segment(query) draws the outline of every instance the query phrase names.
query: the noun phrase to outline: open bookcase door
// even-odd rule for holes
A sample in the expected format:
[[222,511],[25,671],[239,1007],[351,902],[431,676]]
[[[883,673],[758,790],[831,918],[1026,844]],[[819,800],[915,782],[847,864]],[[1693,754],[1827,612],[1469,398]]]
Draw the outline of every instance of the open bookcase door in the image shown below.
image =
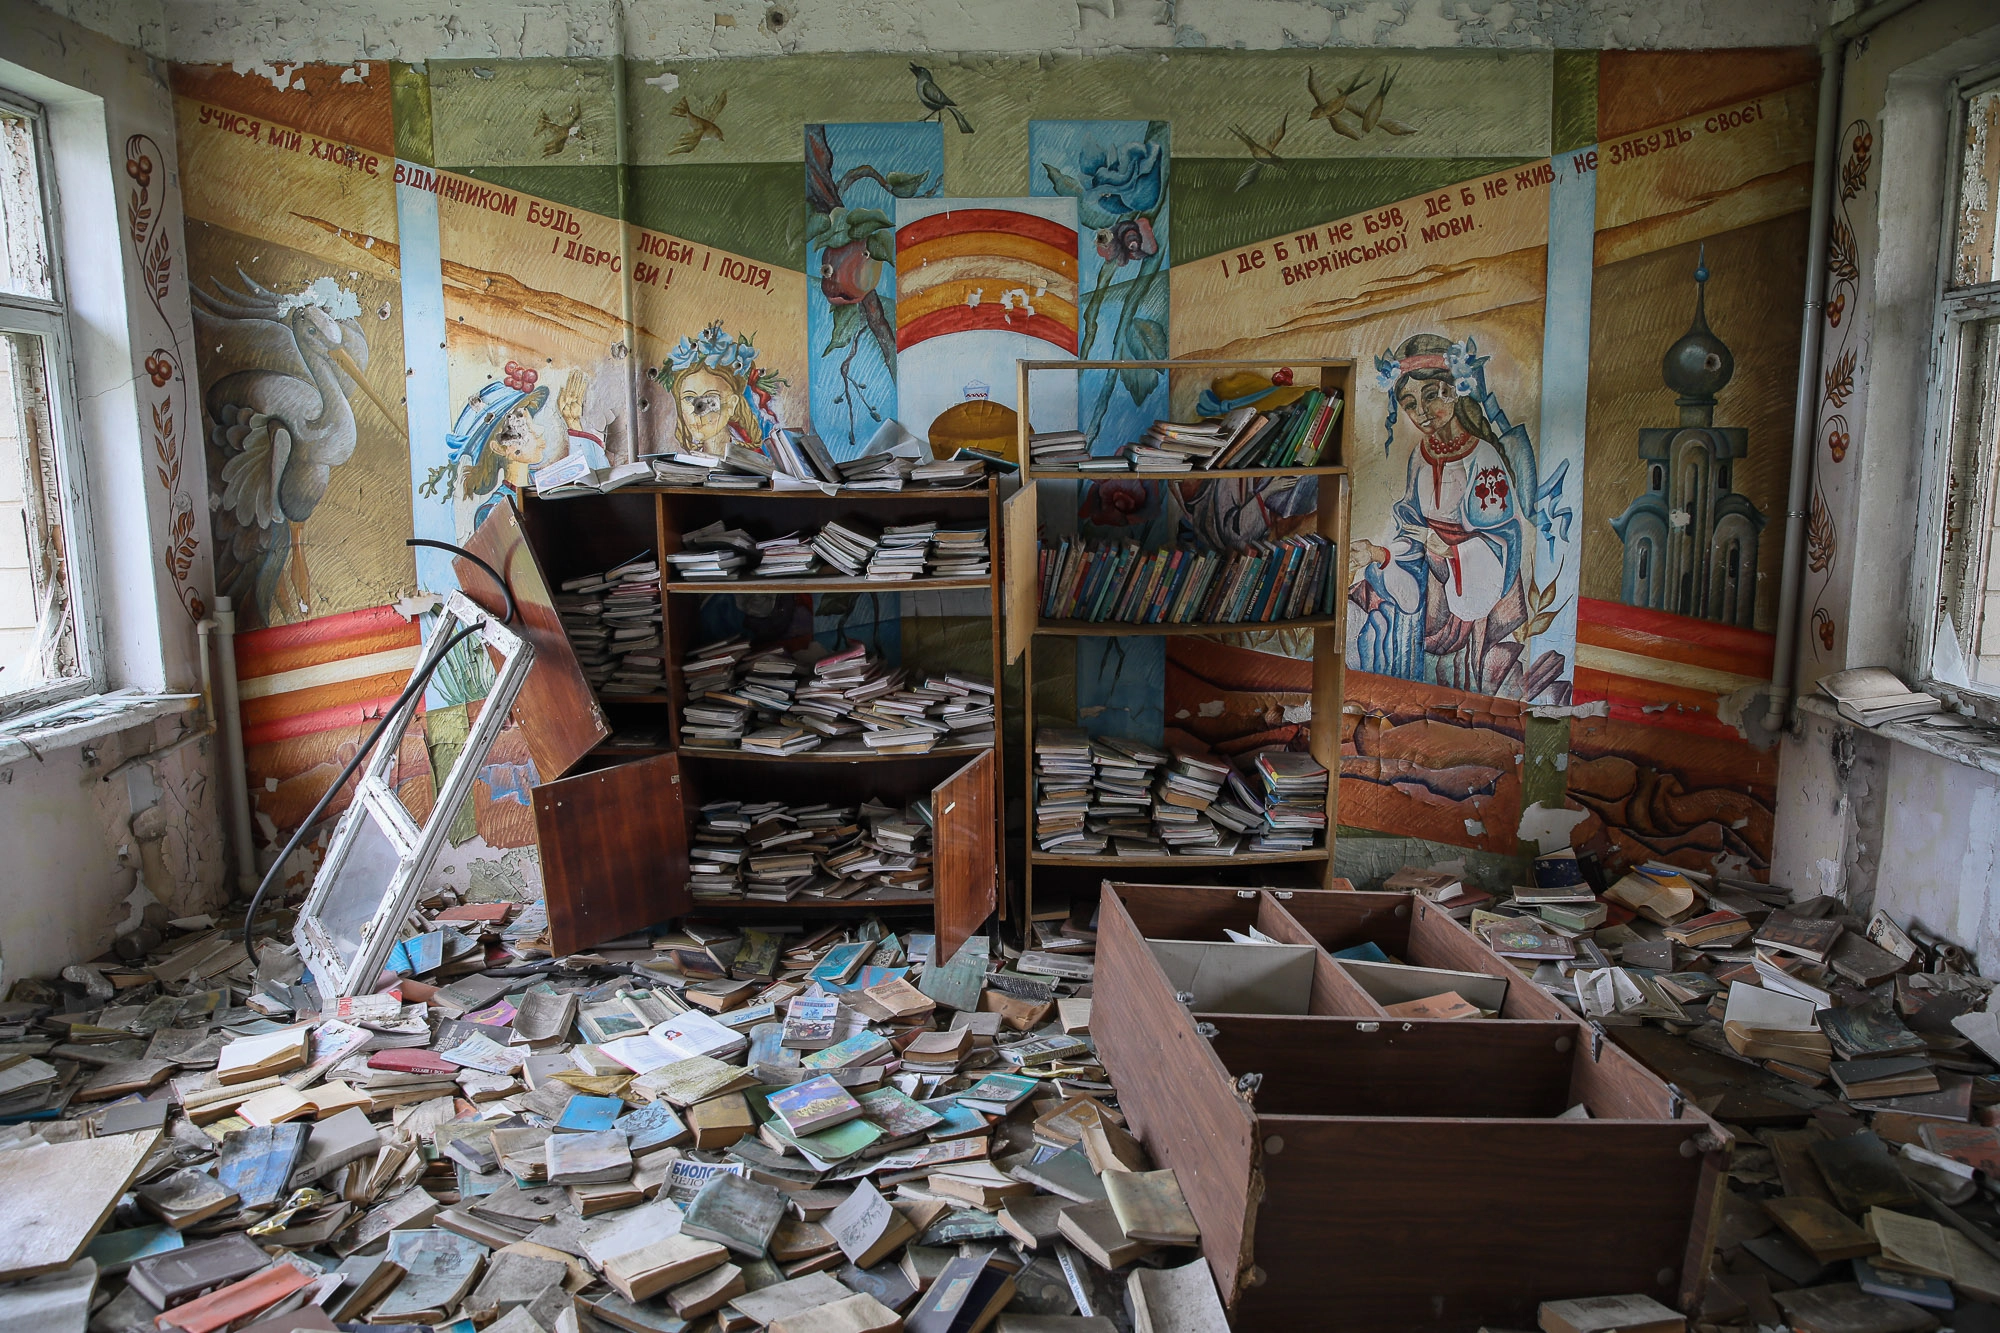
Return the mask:
[[966,940],[979,931],[996,907],[996,779],[994,753],[988,749],[977,756],[932,790],[933,832],[933,891],[937,940],[932,965],[947,963]]
[[[504,575],[514,595],[519,617],[514,628],[534,649],[533,666],[513,709],[512,720],[519,726],[540,781],[560,777],[610,734],[610,727],[583,672],[553,603],[552,591],[527,540],[518,512],[511,499],[493,507],[465,547]],[[504,612],[504,599],[485,572],[458,556],[452,562],[461,587],[471,601],[495,615]]]
[[553,953],[559,957],[687,913],[693,905],[688,886],[687,824],[678,754],[669,753],[549,782],[534,788],[534,810]]
[[1019,489],[1002,503],[1002,534],[1001,557],[1006,567],[996,593],[1003,599],[1004,659],[1008,665],[1019,661],[1037,625],[1039,585],[1039,540],[1037,486],[1026,480]]

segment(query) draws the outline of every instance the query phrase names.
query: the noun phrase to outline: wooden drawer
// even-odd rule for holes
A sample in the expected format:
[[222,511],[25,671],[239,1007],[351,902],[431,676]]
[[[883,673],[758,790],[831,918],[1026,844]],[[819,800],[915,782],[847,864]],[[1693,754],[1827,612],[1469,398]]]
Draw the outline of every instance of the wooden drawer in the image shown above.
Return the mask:
[[[1541,1300],[1640,1291],[1690,1308],[1701,1292],[1730,1144],[1726,1131],[1536,988],[1437,909],[1405,894],[1261,891],[1109,884],[1102,899],[1092,1031],[1134,1129],[1159,1164],[1174,1167],[1202,1230],[1204,1252],[1238,1328],[1326,1327],[1387,1333],[1469,1333],[1485,1322],[1530,1327]],[[1309,1013],[1292,1016],[1193,1013],[1181,1005],[1146,939],[1216,940],[1251,925],[1285,942],[1318,944]],[[1369,939],[1408,962],[1514,977],[1502,1018],[1460,1021],[1389,1020],[1326,952]],[[1581,1102],[1591,1119],[1558,1118]]]

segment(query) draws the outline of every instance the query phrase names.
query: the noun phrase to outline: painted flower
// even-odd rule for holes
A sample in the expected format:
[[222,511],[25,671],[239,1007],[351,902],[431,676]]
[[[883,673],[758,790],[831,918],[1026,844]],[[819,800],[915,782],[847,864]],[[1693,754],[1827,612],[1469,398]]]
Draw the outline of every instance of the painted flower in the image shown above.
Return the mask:
[[1082,174],[1080,203],[1084,224],[1098,227],[1137,213],[1151,213],[1159,204],[1164,184],[1163,155],[1160,144],[1135,140],[1110,149],[1092,146],[1082,152],[1078,164]]
[[1155,512],[1156,484],[1136,480],[1102,480],[1089,484],[1080,498],[1078,508],[1078,524],[1105,527],[1144,526]]
[[1121,220],[1108,227],[1099,229],[1096,234],[1096,251],[1115,268],[1130,260],[1138,260],[1158,253],[1159,246],[1149,219],[1142,216]]

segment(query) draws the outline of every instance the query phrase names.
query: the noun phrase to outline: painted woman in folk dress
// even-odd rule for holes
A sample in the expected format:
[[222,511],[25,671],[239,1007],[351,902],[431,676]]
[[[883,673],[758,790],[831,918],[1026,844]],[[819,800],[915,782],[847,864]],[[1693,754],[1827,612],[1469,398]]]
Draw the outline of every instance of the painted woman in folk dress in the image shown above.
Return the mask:
[[1531,509],[1538,495],[1534,452],[1525,427],[1509,423],[1485,384],[1484,363],[1473,344],[1426,333],[1407,338],[1392,354],[1377,359],[1378,374],[1390,394],[1386,448],[1393,444],[1399,412],[1416,431],[1404,497],[1391,508],[1393,530],[1379,543],[1360,538],[1351,547],[1351,599],[1360,613],[1353,665],[1361,670],[1484,694],[1532,697],[1530,674],[1524,668],[1526,645],[1516,633],[1530,620],[1524,589],[1533,557]]

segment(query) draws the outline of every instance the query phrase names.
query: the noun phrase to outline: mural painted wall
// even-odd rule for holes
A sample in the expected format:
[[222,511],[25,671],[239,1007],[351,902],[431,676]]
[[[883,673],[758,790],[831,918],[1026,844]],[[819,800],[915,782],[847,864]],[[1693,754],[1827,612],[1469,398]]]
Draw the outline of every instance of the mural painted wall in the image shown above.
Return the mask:
[[[558,59],[299,68],[272,76],[183,67],[178,85],[218,585],[243,589],[274,637],[254,785],[298,801],[352,740],[420,640],[406,613],[452,583],[444,558],[402,546],[409,532],[456,540],[535,468],[579,450],[597,461],[758,441],[776,425],[815,427],[844,457],[905,399],[931,413],[963,397],[975,368],[947,344],[971,308],[959,274],[898,267],[898,217],[946,262],[1006,276],[1034,258],[944,235],[952,200],[1077,202],[1061,323],[1083,355],[1352,360],[1348,426],[1354,499],[1345,716],[1311,718],[1305,642],[1271,631],[1219,640],[1078,640],[1044,703],[1096,727],[1238,751],[1303,744],[1312,725],[1342,727],[1342,821],[1351,834],[1422,838],[1499,868],[1543,836],[1603,840],[1620,853],[1756,873],[1768,865],[1775,764],[1735,728],[1743,688],[1769,666],[1791,376],[1785,322],[1801,287],[1814,68],[1807,52],[1203,51],[1041,59],[855,55],[671,62]],[[1071,523],[1088,535],[1254,541],[1310,525],[1314,483],[1108,481],[1081,486]],[[1108,451],[1160,414],[1242,390],[1195,378],[1083,373],[1072,418]],[[532,766],[497,751],[461,843],[521,882]],[[405,760],[415,785],[444,760],[484,690],[471,670],[434,694]],[[937,353],[915,389],[898,340]],[[882,598],[867,633],[893,642],[898,610]]]

